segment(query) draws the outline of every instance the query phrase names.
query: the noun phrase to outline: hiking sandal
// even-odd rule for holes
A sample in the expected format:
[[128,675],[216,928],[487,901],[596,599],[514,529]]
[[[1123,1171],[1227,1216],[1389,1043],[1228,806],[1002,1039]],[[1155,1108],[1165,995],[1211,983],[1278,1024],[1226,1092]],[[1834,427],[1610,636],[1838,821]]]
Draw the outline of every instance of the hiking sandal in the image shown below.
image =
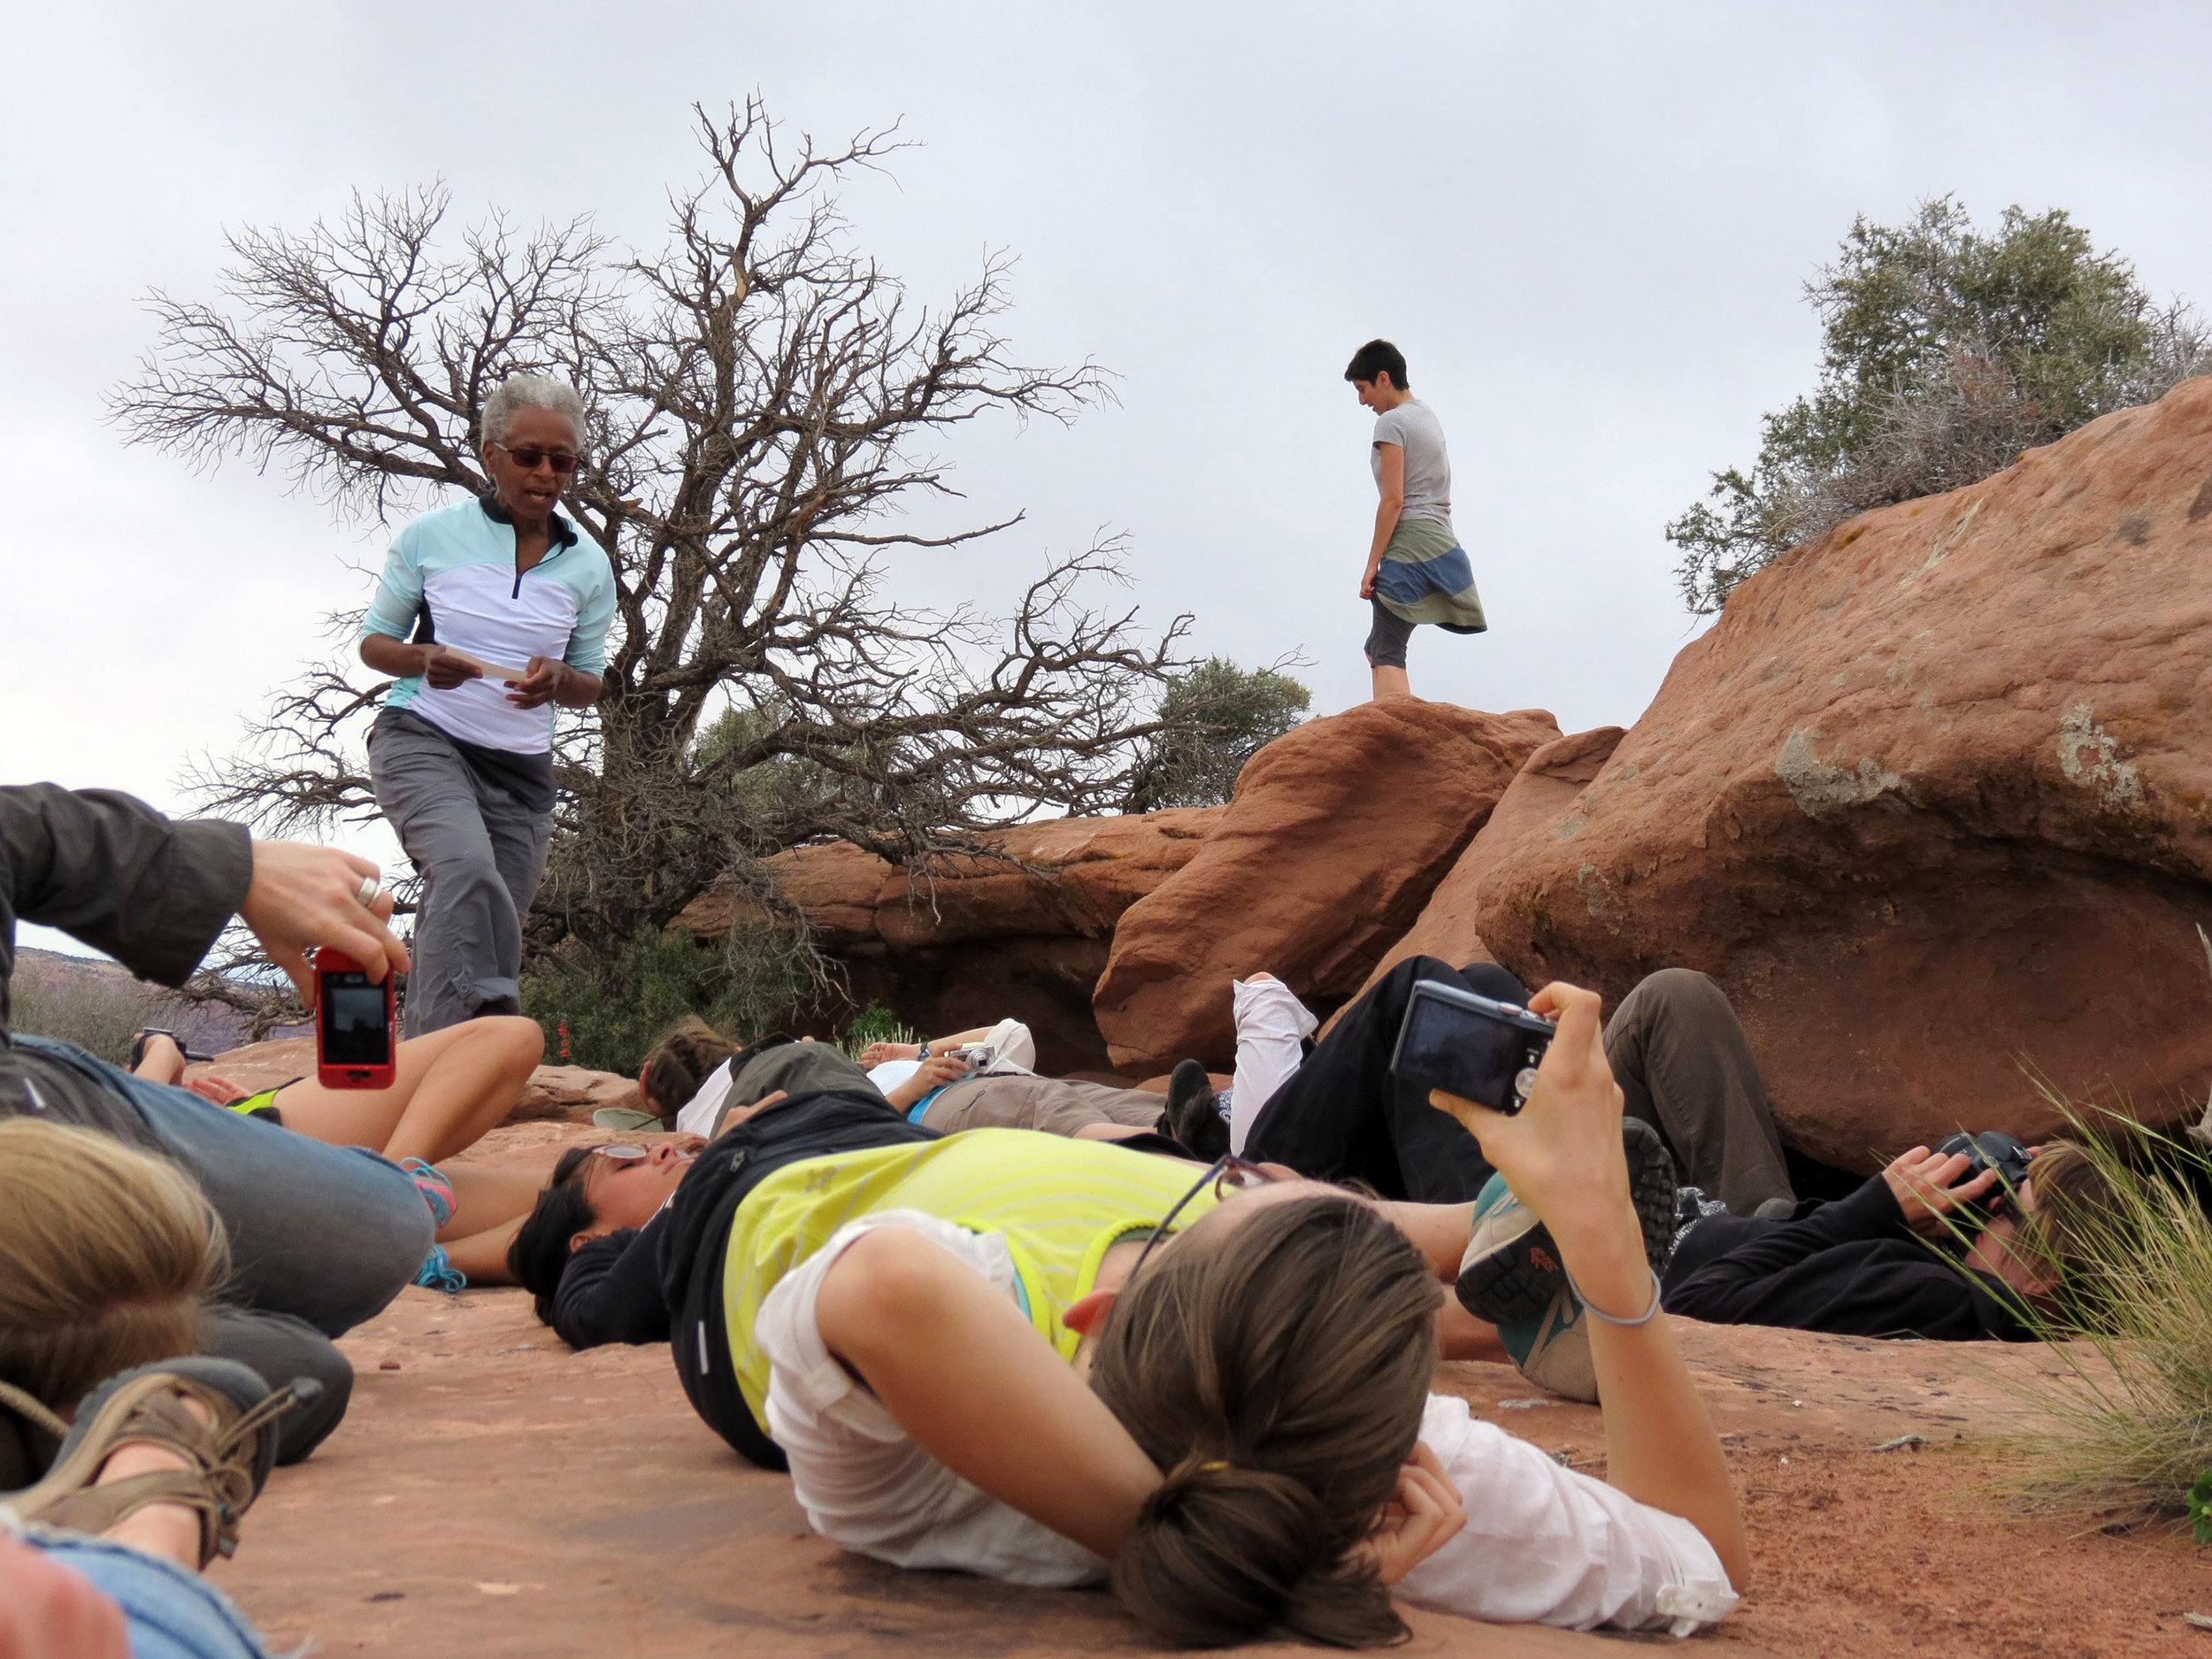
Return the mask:
[[[199,1566],[236,1550],[239,1520],[258,1495],[275,1457],[277,1420],[295,1404],[319,1395],[322,1385],[304,1377],[273,1393],[252,1370],[235,1362],[196,1356],[158,1362],[111,1378],[86,1397],[50,1471],[37,1484],[7,1500],[18,1520],[96,1535],[104,1533],[136,1510],[157,1503],[177,1503],[197,1511],[200,1523]],[[150,1444],[184,1457],[190,1468],[154,1471],[101,1485],[94,1485],[109,1456],[128,1444]],[[206,1406],[213,1421],[203,1424],[184,1404],[188,1398]]]
[[213,1056],[193,1051],[174,1031],[166,1028],[148,1027],[140,1029],[134,1039],[126,1069],[134,1072],[143,1058],[149,1039],[157,1036],[168,1038],[178,1048],[182,1058],[188,1064],[211,1062]]

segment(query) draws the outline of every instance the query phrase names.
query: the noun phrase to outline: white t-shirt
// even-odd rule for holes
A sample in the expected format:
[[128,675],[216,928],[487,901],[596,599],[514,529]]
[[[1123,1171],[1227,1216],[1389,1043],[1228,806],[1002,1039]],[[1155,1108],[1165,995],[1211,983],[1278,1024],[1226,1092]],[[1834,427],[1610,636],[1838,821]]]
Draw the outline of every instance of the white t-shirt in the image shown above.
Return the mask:
[[674,1125],[678,1131],[712,1139],[713,1125],[720,1115],[733,1082],[733,1059],[726,1059],[704,1079],[690,1102],[679,1110]]
[[[1103,1581],[1108,1563],[964,1481],[914,1445],[887,1410],[828,1355],[815,1312],[822,1279],[843,1249],[868,1231],[885,1226],[908,1227],[949,1251],[1013,1299],[1015,1271],[1003,1234],[973,1233],[915,1210],[887,1210],[853,1222],[775,1286],[760,1307],[753,1335],[772,1363],[765,1428],[788,1457],[795,1496],[816,1530],[841,1547],[904,1567],[962,1570],[1016,1584],[1061,1587]],[[1678,1636],[1727,1615],[1737,1600],[1713,1548],[1690,1523],[1641,1504],[1470,1414],[1463,1400],[1431,1395],[1420,1432],[1461,1494],[1470,1518],[1464,1530],[1402,1582],[1398,1594],[1413,1604],[1479,1619],[1577,1628],[1665,1629]]]
[[1379,486],[1382,459],[1377,446],[1391,443],[1402,447],[1404,457],[1404,493],[1401,518],[1427,519],[1451,527],[1451,483],[1449,461],[1440,424],[1429,407],[1416,398],[1409,398],[1377,417],[1370,452],[1371,470]]

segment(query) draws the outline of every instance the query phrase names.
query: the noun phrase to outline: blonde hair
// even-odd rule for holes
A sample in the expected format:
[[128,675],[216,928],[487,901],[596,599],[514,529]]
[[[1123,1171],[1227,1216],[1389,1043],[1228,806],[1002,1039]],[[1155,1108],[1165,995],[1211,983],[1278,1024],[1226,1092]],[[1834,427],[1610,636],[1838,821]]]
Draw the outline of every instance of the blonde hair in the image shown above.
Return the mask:
[[24,1118],[0,1121],[0,1379],[19,1386],[58,1411],[67,1411],[98,1380],[130,1367],[199,1349],[205,1296],[225,1272],[227,1253],[221,1225],[195,1182],[172,1164],[96,1132]]

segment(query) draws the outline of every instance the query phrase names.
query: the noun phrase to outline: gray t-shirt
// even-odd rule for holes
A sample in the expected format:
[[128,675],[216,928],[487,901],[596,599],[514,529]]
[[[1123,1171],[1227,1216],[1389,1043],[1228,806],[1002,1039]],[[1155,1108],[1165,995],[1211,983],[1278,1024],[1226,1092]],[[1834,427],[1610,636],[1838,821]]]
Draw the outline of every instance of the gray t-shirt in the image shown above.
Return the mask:
[[1397,444],[1404,450],[1404,498],[1401,518],[1428,519],[1450,527],[1450,467],[1441,426],[1431,408],[1416,398],[1409,398],[1377,418],[1371,449],[1371,465],[1379,486],[1382,457],[1374,447],[1386,443]]

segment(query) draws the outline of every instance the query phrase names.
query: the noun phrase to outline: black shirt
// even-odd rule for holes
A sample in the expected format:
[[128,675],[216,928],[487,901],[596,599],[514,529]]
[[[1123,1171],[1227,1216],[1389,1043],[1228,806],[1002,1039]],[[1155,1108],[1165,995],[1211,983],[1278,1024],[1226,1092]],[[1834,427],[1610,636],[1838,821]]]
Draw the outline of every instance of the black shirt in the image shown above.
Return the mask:
[[1873,1337],[1912,1336],[1932,1340],[2031,1339],[2016,1295],[1999,1280],[1963,1269],[1957,1253],[1912,1233],[1887,1183],[1877,1175],[1840,1202],[1819,1205],[1793,1220],[1766,1223],[1718,1215],[1696,1224],[1684,1238],[1664,1279],[1664,1308],[1671,1313],[1714,1323],[1758,1325]]

